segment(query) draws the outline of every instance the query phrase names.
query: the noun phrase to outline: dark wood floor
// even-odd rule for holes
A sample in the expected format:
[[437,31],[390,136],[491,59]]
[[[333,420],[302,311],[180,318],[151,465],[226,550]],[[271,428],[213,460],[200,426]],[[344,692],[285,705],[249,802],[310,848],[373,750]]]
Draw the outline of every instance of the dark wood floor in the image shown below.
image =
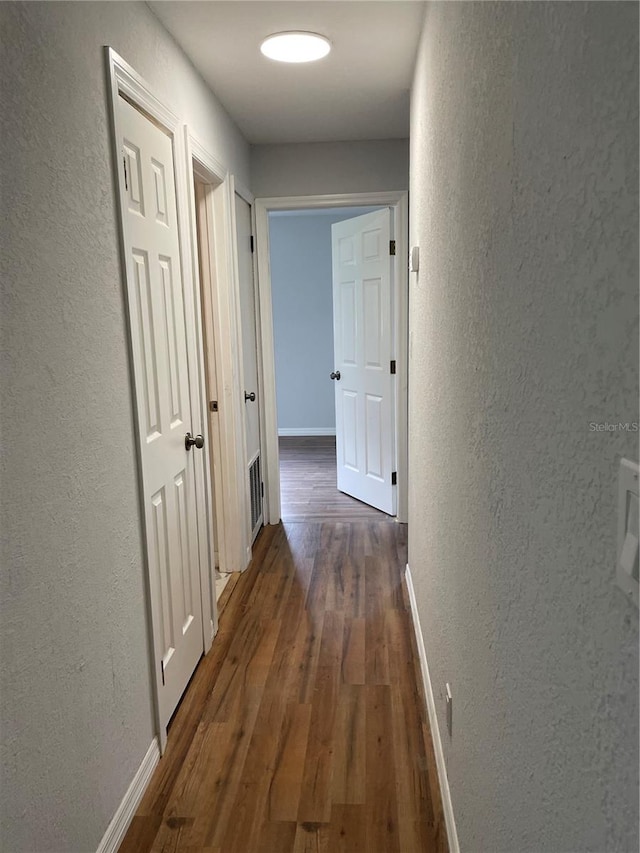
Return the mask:
[[279,437],[281,493],[281,514],[284,521],[356,521],[360,520],[391,521],[391,517],[338,491],[337,484],[336,449],[335,437]]
[[418,679],[417,658],[402,570],[406,561],[406,527],[395,523],[282,523],[264,529],[258,537],[251,566],[235,583],[227,600],[213,648],[200,663],[170,728],[168,746],[120,849],[124,853],[142,853],[149,850],[230,853],[437,853],[448,849],[429,729]]

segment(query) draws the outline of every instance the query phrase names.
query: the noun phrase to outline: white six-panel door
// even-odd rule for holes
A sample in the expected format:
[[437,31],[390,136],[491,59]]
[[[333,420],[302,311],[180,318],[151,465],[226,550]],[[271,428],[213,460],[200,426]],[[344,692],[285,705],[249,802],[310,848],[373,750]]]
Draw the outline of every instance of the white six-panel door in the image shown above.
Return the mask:
[[245,436],[248,467],[247,475],[249,483],[249,513],[252,541],[262,525],[262,484],[260,448],[260,424],[259,417],[257,339],[256,305],[251,244],[252,235],[251,206],[236,192],[235,204],[238,256],[238,268],[242,340],[245,405]]
[[121,158],[120,183],[124,200],[124,227],[132,349],[134,369],[154,640],[157,662],[160,725],[165,726],[177,704],[203,651],[202,613],[195,506],[194,455],[201,452],[198,448],[185,449],[185,434],[191,431],[187,344],[171,138],[120,96],[118,100],[118,123]]
[[391,211],[385,209],[333,224],[332,231],[336,431],[338,489],[391,515],[396,514],[396,486],[392,483],[395,455],[393,377],[391,373],[393,318],[392,314],[390,237],[391,233]]

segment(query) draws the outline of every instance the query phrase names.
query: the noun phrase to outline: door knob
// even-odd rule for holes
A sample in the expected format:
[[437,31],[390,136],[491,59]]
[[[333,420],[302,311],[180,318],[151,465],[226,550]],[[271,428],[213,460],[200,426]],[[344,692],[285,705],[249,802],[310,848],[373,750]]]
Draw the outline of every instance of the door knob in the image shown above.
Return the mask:
[[245,402],[248,401],[254,402],[256,400],[256,396],[255,392],[251,392],[249,393],[245,391],[244,398],[245,398]]
[[204,445],[204,439],[202,435],[198,435],[194,437],[188,431],[185,436],[185,448],[188,452],[194,444],[197,449],[202,449]]
[[336,380],[339,381],[341,377],[341,374],[339,370],[338,371],[332,372],[331,371],[330,377],[332,380]]

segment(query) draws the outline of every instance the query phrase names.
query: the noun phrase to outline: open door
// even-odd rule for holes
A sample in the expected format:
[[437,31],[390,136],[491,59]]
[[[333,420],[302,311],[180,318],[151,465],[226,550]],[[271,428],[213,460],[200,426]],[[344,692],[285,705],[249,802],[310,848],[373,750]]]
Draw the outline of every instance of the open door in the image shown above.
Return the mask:
[[333,303],[334,317],[334,369],[331,376],[335,383],[337,474],[338,489],[391,515],[396,515],[396,493],[394,415],[395,411],[394,384],[395,365],[392,361],[393,332],[391,211],[387,208],[332,225]]

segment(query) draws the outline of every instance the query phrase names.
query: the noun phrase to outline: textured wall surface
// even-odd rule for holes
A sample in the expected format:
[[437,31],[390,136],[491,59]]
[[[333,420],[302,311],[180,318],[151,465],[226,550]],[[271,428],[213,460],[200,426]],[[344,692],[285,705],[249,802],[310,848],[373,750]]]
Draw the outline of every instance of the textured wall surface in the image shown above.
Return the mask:
[[309,215],[308,211],[301,215],[271,216],[269,230],[278,420],[278,428],[335,428],[335,387],[329,376],[334,367],[331,225],[377,208],[351,208],[347,211]]
[[247,182],[249,149],[177,47],[143,3],[4,3],[0,5],[2,152],[2,455],[1,670],[2,764],[0,848],[7,851],[94,851],[154,736],[145,611],[144,583],[125,316],[109,140],[103,45],[112,45],[195,130],[207,145]]
[[[422,392],[410,394],[410,561],[424,633],[461,846],[464,851],[575,853],[638,850],[638,612],[615,586],[618,459],[638,459],[637,433],[589,431],[590,422],[638,421],[638,5],[626,3],[460,3],[428,5],[412,94],[411,153],[411,243],[421,246],[421,269],[410,285],[410,387]],[[444,682],[453,686],[453,738],[446,735]]]
[[352,142],[283,144],[279,145],[255,145],[251,147],[251,188],[256,197],[269,197],[391,191],[408,189],[409,171],[409,149],[408,140],[391,139]]

